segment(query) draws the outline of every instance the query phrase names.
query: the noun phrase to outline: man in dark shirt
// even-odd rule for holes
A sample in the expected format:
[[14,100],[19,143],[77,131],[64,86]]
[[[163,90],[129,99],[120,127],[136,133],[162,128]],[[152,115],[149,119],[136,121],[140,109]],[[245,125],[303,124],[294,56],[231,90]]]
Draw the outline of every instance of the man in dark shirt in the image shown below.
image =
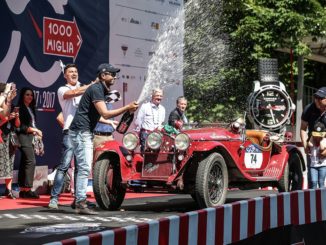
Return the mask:
[[[310,152],[308,145],[308,142],[311,136],[314,126],[317,122],[322,122],[326,127],[326,87],[321,87],[314,95],[314,101],[305,107],[301,117],[301,122],[300,133],[301,141],[303,145],[306,154],[309,154]],[[307,157],[308,177],[309,187],[311,186],[310,175],[310,159],[311,158]],[[307,134],[307,130],[308,128],[308,132]]]
[[177,104],[176,108],[172,111],[171,112],[169,116],[168,124],[178,129],[182,128],[183,125],[188,124],[188,120],[185,114],[185,112],[187,105],[187,99],[183,96],[181,96],[177,98],[176,104]]
[[123,107],[113,110],[107,110],[105,102],[106,98],[105,97],[109,92],[111,87],[114,83],[116,78],[116,74],[121,70],[114,67],[110,64],[104,63],[99,66],[97,74],[99,81],[90,86],[85,92],[81,99],[74,118],[69,129],[69,135],[71,138],[76,158],[76,164],[77,172],[75,192],[76,200],[76,213],[81,214],[95,214],[97,213],[87,207],[86,198],[87,185],[93,159],[93,131],[101,116],[105,119],[111,118],[122,114],[128,110],[134,112],[138,107],[137,102],[133,102]]

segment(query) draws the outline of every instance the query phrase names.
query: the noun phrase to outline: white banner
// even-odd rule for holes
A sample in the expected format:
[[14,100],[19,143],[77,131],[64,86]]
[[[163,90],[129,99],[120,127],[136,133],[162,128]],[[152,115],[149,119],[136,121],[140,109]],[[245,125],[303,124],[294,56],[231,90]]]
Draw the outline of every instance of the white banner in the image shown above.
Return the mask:
[[166,109],[166,121],[169,114],[176,106],[176,97],[183,95],[183,76],[182,72],[183,58],[183,0],[140,0],[136,1],[120,0],[110,0],[110,35],[109,58],[110,63],[117,67],[121,68],[120,77],[116,82],[114,88],[121,92],[124,99],[113,105],[116,108],[135,100],[137,101],[146,81],[148,91],[143,101],[150,100],[149,95],[152,88],[161,87],[164,91],[164,98],[162,102]]

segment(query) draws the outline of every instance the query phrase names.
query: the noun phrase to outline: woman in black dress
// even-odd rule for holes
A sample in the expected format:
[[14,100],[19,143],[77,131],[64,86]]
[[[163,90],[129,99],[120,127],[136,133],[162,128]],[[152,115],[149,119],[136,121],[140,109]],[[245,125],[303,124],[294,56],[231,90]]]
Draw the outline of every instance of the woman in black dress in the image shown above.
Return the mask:
[[34,150],[33,141],[34,136],[42,137],[42,131],[36,127],[35,100],[33,90],[26,87],[21,90],[18,103],[19,109],[19,116],[21,124],[17,131],[21,146],[20,148],[21,154],[21,159],[19,169],[18,177],[18,181],[20,189],[19,198],[39,198],[39,195],[34,191],[32,191],[33,184],[34,174],[36,163]]

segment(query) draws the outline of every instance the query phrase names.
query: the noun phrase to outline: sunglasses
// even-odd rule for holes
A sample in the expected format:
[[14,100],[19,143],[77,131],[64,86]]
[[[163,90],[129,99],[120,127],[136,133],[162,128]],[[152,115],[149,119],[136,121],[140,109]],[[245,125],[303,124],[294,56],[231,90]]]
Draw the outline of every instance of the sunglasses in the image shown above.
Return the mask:
[[113,77],[116,77],[117,73],[113,72],[109,73],[105,73],[105,75],[109,75]]
[[314,97],[318,100],[324,100],[326,98],[316,96]]

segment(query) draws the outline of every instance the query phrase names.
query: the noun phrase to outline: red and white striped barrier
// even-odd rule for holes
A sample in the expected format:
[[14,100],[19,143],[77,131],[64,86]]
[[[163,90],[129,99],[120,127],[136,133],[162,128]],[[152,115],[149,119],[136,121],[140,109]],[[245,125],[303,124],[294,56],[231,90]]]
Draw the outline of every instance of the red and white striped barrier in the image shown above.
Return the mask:
[[264,197],[260,197],[248,200],[223,205],[216,208],[209,208],[176,216],[172,216],[149,222],[106,231],[78,237],[48,244],[55,245],[98,245],[102,244],[117,245],[160,245],[167,244],[192,245],[227,244],[239,241],[253,236],[267,230],[288,225],[302,225],[326,220],[326,189],[311,190],[297,191],[289,193],[274,194]]

